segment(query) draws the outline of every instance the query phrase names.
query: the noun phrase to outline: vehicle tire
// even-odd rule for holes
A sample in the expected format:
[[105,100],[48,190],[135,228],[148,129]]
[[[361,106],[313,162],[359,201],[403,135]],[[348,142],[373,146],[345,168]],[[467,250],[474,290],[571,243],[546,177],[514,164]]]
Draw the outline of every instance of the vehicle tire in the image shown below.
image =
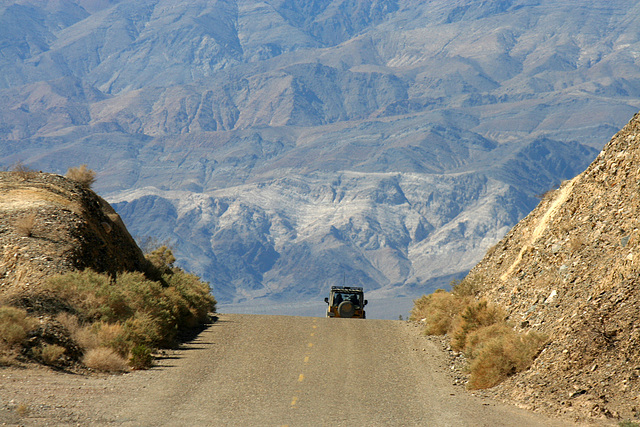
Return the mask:
[[352,318],[355,313],[355,308],[353,304],[349,301],[343,301],[338,307],[338,312],[341,318]]

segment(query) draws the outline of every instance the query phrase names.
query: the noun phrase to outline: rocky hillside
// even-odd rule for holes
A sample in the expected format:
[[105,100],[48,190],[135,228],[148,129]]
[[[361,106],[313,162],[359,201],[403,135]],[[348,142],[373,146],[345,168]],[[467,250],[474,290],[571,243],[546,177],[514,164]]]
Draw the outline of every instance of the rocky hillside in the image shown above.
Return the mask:
[[[18,305],[38,304],[39,285],[51,275],[89,268],[112,275],[125,271],[146,271],[147,261],[117,214],[110,205],[92,191],[76,182],[59,175],[24,171],[18,172],[0,172],[0,245],[2,252],[0,263],[0,301],[6,301]],[[37,311],[42,307],[28,307]]]
[[586,171],[548,194],[536,209],[507,234],[470,273],[485,282],[484,296],[506,308],[512,321],[522,330],[537,330],[549,335],[549,343],[529,370],[512,378],[497,389],[501,395],[518,401],[529,408],[548,409],[577,416],[638,418],[640,405],[640,289],[639,285],[640,268],[640,113],[609,142]]
[[624,0],[577,0],[572,2],[517,0],[313,0],[138,0],[70,0],[66,1],[8,0],[0,2],[0,168],[20,161],[33,168],[64,173],[68,167],[84,162],[99,173],[96,188],[119,212],[134,236],[171,242],[180,265],[210,281],[221,302],[283,302],[323,299],[328,285],[345,281],[371,289],[371,316],[380,307],[392,307],[390,296],[405,296],[409,304],[389,316],[407,312],[413,298],[467,272],[497,240],[540,201],[535,197],[583,170],[611,136],[640,108],[638,4]]

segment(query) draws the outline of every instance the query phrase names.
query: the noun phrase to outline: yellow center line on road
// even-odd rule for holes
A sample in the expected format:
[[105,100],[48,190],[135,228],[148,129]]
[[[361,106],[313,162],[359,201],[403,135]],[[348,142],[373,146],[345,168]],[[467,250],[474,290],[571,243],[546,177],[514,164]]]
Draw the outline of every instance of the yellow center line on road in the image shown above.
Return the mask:
[[[293,396],[290,405],[291,409],[297,407],[298,400],[298,396]],[[309,353],[305,356],[304,360],[304,364],[308,364],[310,360],[310,353]],[[304,374],[301,373],[298,378],[298,382],[300,383],[304,382],[305,376],[304,378]],[[308,342],[307,346],[308,348],[312,348],[315,344],[312,342]],[[311,338],[315,336],[315,332],[311,332],[310,334]],[[317,325],[312,325],[313,329],[317,329]],[[296,393],[300,393],[302,391],[300,390],[296,390]],[[315,324],[316,320],[316,319],[312,320]],[[286,427],[288,426],[284,425],[280,427]]]

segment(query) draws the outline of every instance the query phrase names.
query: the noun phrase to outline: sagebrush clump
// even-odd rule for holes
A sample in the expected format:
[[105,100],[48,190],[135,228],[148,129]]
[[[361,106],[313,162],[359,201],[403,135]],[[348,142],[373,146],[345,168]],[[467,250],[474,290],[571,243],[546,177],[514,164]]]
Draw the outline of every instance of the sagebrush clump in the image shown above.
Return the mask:
[[38,323],[37,319],[30,317],[25,310],[10,306],[0,305],[0,366],[10,365],[15,363],[16,354],[17,356],[28,338],[30,332],[36,328]]
[[9,348],[21,344],[27,337],[29,332],[34,329],[38,321],[28,316],[26,310],[8,306],[0,306],[0,347]]
[[[175,258],[168,248],[162,247],[148,255],[160,280],[150,280],[141,272],[124,272],[113,277],[90,270],[76,271],[49,278],[42,290],[50,299],[59,301],[64,310],[55,316],[56,322],[65,330],[67,335],[82,350],[85,366],[101,371],[121,371],[123,362],[135,369],[149,368],[153,362],[152,355],[155,349],[176,346],[181,333],[208,322],[210,313],[215,311],[216,302],[207,283],[173,265]],[[10,352],[18,354],[29,334],[36,326],[37,320],[30,318],[25,310],[0,305],[0,356],[4,357]],[[32,350],[33,356],[42,363],[56,365],[66,353],[62,346],[46,344]]]
[[509,376],[528,368],[546,341],[546,336],[531,331],[527,333],[519,333],[506,320],[506,313],[500,308],[477,297],[481,278],[474,277],[458,282],[453,282],[451,292],[440,289],[415,301],[411,313],[410,320],[423,322],[425,326],[425,333],[429,335],[449,335],[451,342],[451,349],[464,352],[468,359],[470,376],[468,386],[471,390],[493,387]]
[[40,347],[33,350],[33,354],[41,360],[44,364],[49,365],[55,366],[59,363],[61,358],[64,354],[66,350],[65,348],[59,345],[55,344],[45,344]]
[[83,164],[82,166],[69,168],[65,176],[68,178],[77,182],[84,187],[88,189],[92,186],[95,181],[96,177],[96,172],[88,168],[87,164]]

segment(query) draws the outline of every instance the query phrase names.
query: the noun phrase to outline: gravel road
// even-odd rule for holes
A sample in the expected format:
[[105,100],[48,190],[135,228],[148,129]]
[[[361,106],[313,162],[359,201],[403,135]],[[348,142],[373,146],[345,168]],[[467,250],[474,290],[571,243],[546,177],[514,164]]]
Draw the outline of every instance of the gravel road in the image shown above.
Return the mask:
[[221,314],[218,321],[181,349],[169,352],[154,369],[115,376],[80,376],[40,369],[0,369],[0,424],[13,425],[222,426],[392,426],[567,426],[567,421],[553,420],[487,399],[472,396],[461,387],[453,385],[446,356],[437,344],[419,335],[418,329],[409,323],[397,321]]

